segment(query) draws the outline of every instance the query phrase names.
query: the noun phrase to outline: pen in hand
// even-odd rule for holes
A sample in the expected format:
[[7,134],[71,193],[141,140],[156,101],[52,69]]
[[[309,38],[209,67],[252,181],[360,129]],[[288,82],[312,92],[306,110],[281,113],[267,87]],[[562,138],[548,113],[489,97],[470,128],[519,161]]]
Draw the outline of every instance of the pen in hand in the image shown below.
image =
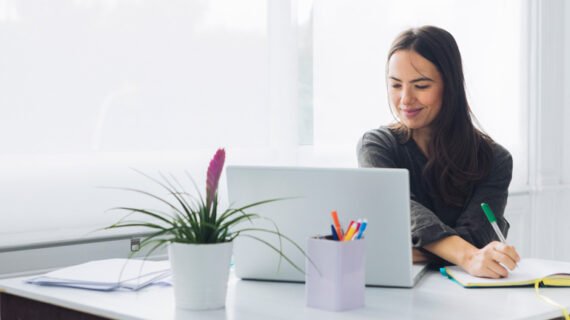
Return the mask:
[[[499,227],[497,223],[496,218],[490,207],[485,203],[481,203],[481,206],[486,216],[499,239],[502,243],[506,243],[506,240]],[[518,267],[518,265],[515,261],[515,267]]]
[[501,242],[506,243],[506,239],[505,238],[500,230],[496,221],[496,218],[494,214],[490,208],[486,203],[482,203],[481,206],[488,219],[492,226],[492,227],[499,238]]

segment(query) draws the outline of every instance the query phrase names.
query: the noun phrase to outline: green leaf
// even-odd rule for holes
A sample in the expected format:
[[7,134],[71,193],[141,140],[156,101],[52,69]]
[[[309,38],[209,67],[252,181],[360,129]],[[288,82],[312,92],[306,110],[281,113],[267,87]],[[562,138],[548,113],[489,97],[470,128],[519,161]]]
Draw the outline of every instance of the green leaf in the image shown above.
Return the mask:
[[229,209],[225,211],[224,215],[219,218],[223,219],[225,215],[232,215],[238,212],[242,211],[242,212],[246,209],[264,204],[272,202],[284,200],[288,199],[292,199],[290,198],[276,198],[272,199],[261,201],[246,205],[242,207],[233,209]]
[[281,233],[274,231],[266,229],[260,228],[243,228],[245,229],[240,229],[238,232],[242,235],[246,236],[248,234],[242,234],[242,232],[253,231],[263,232],[276,234],[277,235],[281,238],[281,237],[285,239],[296,247],[309,261],[317,270],[320,275],[320,272],[318,268],[302,248],[294,241],[290,238]]
[[253,219],[257,219],[260,217],[259,216],[252,214],[245,214],[242,216],[240,216],[224,223],[220,225],[220,228],[226,228],[228,229],[233,226],[236,225],[243,220],[247,219],[251,222],[253,217]]
[[[303,274],[305,274],[305,272],[291,260],[278,249],[268,242],[258,237],[247,234],[241,234],[240,232],[240,236],[248,237],[254,239],[263,243],[275,251],[288,262],[292,266],[296,269]],[[276,271],[279,272],[279,269]]]
[[185,173],[189,179],[192,183],[196,191],[199,196],[201,204],[201,206],[205,207],[206,206],[203,198],[201,195],[200,190],[195,181],[189,173],[188,171],[185,171]]
[[191,217],[192,208],[191,208],[183,197],[178,196],[179,192],[176,188],[168,179],[168,178],[161,173],[158,174],[163,178],[163,179],[168,186],[161,184],[164,188],[168,190],[172,196],[176,198],[176,199],[180,204],[183,209],[186,213],[189,218]]
[[[167,223],[168,224],[173,225],[172,221],[167,219],[160,215],[152,212],[148,210],[134,208],[126,207],[115,207],[108,210],[126,210],[128,211],[141,213],[155,218]],[[168,216],[171,218],[173,217]]]
[[159,201],[165,204],[175,210],[175,212],[183,216],[184,216],[184,213],[180,211],[177,207],[173,205],[168,201],[151,193],[141,190],[132,188],[116,187],[104,187],[102,188],[108,189],[112,189],[128,191],[139,193],[146,195]]
[[105,228],[106,229],[113,229],[127,227],[145,227],[150,228],[163,230],[167,230],[168,229],[162,226],[146,222],[133,222],[127,221],[127,222],[119,224],[114,224],[110,226]]

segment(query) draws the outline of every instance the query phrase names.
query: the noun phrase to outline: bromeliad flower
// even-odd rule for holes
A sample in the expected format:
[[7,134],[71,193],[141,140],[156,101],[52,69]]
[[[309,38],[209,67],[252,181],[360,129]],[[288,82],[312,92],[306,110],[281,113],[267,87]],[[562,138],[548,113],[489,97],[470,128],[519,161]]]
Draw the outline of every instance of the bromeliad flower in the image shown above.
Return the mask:
[[207,172],[206,190],[207,194],[207,202],[208,208],[211,208],[211,205],[217,195],[217,190],[218,184],[223,168],[225,160],[225,149],[218,149],[212,160],[210,162]]

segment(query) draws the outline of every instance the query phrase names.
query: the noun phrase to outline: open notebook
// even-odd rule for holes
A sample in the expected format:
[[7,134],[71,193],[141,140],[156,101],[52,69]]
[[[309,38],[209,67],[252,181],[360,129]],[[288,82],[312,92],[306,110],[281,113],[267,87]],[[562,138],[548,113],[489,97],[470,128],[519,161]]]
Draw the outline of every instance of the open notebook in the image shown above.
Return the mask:
[[447,276],[463,286],[468,288],[485,287],[497,287],[528,286],[533,285],[538,281],[547,286],[566,286],[570,287],[570,262],[557,261],[540,259],[525,258],[520,260],[516,269],[509,272],[508,278],[494,279],[475,277],[470,275],[458,266],[452,266],[443,268]]

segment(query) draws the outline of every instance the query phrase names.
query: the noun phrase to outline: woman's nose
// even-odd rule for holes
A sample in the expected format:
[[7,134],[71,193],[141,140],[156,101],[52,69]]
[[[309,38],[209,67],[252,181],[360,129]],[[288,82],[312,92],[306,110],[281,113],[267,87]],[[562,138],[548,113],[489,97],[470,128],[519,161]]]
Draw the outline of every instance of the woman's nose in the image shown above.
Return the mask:
[[415,97],[410,87],[404,87],[402,91],[401,101],[401,105],[405,106],[409,106],[410,105],[414,102],[415,98]]

